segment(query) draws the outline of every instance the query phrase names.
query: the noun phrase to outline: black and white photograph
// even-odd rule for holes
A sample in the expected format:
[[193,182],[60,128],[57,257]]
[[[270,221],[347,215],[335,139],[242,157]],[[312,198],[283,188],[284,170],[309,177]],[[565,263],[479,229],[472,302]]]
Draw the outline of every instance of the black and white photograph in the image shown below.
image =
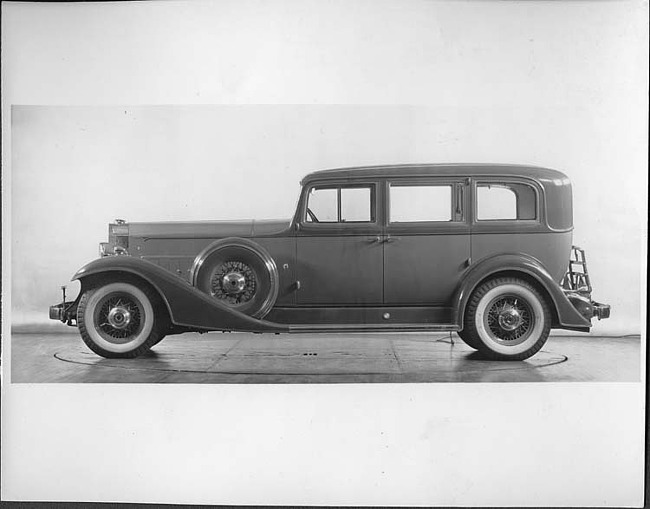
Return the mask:
[[2,6],[2,499],[9,501],[110,502],[243,505],[508,506],[642,507],[644,502],[647,358],[646,330],[648,6],[644,1],[278,1],[211,1],[86,3],[5,2]]

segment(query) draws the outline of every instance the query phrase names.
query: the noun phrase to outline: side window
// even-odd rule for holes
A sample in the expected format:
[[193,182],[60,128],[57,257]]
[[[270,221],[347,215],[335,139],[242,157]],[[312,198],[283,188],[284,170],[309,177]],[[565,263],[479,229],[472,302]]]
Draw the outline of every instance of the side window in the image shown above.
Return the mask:
[[341,222],[371,222],[371,191],[370,187],[359,187],[357,188],[342,188],[340,197],[341,205]]
[[343,223],[374,222],[374,186],[368,185],[366,186],[356,186],[314,187],[309,192],[305,218],[306,223]]
[[419,222],[452,221],[452,185],[422,185],[390,185],[390,210],[389,219],[390,223],[403,222]]
[[338,222],[338,200],[336,188],[312,188],[309,196],[307,222]]
[[519,183],[478,183],[476,188],[477,194],[477,218],[479,221],[484,220],[532,220],[536,219],[537,204],[536,203],[536,194],[534,188],[528,185]]

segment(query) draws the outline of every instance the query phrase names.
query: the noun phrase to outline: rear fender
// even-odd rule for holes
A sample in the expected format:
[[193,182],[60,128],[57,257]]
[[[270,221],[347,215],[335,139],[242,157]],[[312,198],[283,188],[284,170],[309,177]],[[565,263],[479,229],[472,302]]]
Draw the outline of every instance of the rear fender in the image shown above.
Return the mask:
[[543,266],[540,261],[530,256],[522,254],[504,254],[484,259],[470,268],[463,279],[453,298],[454,320],[462,329],[466,307],[470,297],[476,288],[483,282],[494,277],[519,275],[536,283],[549,299],[549,303],[553,308],[555,320],[553,326],[559,328],[578,330],[586,332],[591,326],[590,321],[580,314],[566,296],[562,289]]
[[129,274],[143,279],[156,290],[166,305],[172,323],[178,326],[209,330],[232,330],[254,332],[288,332],[288,327],[262,320],[258,320],[231,308],[191,286],[188,282],[151,262],[129,256],[112,256],[94,260],[83,267],[73,276],[73,280],[87,281],[90,277],[104,275],[114,277],[120,273]]

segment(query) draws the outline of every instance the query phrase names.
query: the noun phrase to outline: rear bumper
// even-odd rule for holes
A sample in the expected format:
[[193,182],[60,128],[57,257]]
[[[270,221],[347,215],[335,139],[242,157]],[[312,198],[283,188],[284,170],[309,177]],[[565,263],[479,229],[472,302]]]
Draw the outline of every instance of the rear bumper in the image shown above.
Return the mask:
[[583,317],[590,321],[595,317],[600,320],[605,319],[610,317],[610,305],[604,304],[591,300],[589,293],[567,292],[566,295],[573,306]]
[[609,318],[610,316],[610,306],[608,305],[592,301],[591,303],[593,310],[592,316],[598,318],[599,320]]
[[591,299],[592,288],[587,268],[587,264],[584,250],[576,246],[572,246],[567,272],[563,278],[561,285],[564,290],[566,296],[577,311],[586,319],[590,321],[596,316],[599,320],[605,319],[610,317],[610,305],[599,303]]

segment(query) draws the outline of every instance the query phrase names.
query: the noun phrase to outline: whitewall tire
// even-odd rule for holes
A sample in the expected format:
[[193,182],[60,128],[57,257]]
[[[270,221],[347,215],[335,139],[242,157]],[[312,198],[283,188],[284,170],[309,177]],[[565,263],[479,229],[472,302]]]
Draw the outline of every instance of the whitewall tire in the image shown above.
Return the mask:
[[548,305],[543,296],[532,284],[517,278],[505,277],[491,280],[479,286],[472,295],[468,304],[465,317],[464,332],[483,354],[492,359],[511,360],[522,360],[530,357],[539,351],[548,339],[551,325],[551,315]]
[[167,323],[165,314],[161,308],[158,295],[148,287],[128,282],[114,282],[108,284],[100,285],[85,291],[80,300],[77,311],[77,322],[82,339],[91,350],[101,356],[109,358],[134,358],[147,351],[164,337]]

